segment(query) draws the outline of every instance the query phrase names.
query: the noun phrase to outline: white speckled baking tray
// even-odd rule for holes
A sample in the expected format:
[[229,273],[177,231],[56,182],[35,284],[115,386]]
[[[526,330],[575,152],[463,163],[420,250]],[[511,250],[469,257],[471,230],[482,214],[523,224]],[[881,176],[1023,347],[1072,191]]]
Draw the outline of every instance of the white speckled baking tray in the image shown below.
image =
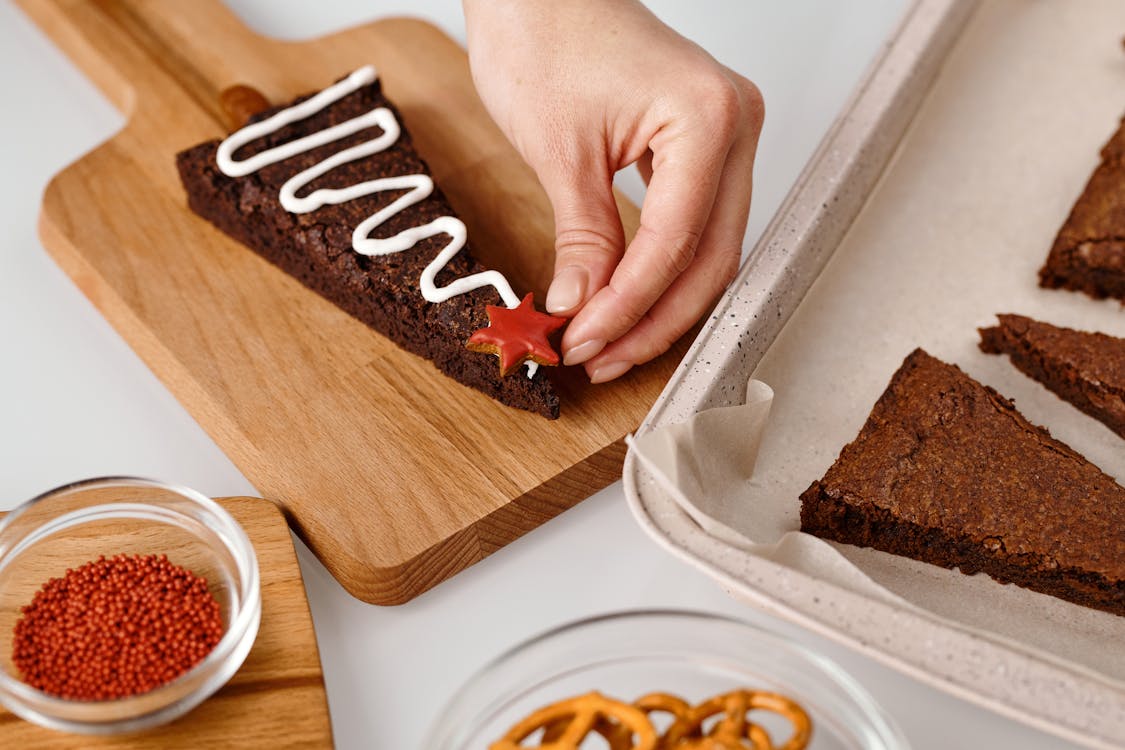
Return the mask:
[[[1015,371],[1005,359],[977,352],[975,326],[990,324],[996,312],[1020,312],[1062,324],[1125,336],[1125,314],[1116,303],[1098,303],[1078,294],[1038,289],[1034,274],[1125,106],[1125,57],[1119,43],[1125,28],[1125,2],[1101,0],[1074,3],[1009,0],[917,0],[810,163],[639,432],[679,423],[708,408],[740,403],[751,373],[778,392],[754,476],[741,501],[779,498],[787,508],[780,525],[797,526],[798,493],[827,469],[842,445],[853,438],[901,359],[917,344],[1015,399],[1020,410],[1119,479],[1125,481],[1125,451],[1119,438]],[[896,575],[931,575],[872,555],[844,551],[847,559],[910,606],[850,588],[834,568],[767,558],[708,534],[663,490],[631,451],[625,462],[625,491],[642,526],[670,550],[713,574],[737,596],[843,642],[942,689],[1092,748],[1125,747],[1125,620],[1034,594],[1010,593],[986,578],[947,573],[948,599],[976,600],[976,613],[941,601],[912,599]],[[719,520],[757,542],[749,514]],[[1025,622],[1005,622],[992,611],[1020,613]]]

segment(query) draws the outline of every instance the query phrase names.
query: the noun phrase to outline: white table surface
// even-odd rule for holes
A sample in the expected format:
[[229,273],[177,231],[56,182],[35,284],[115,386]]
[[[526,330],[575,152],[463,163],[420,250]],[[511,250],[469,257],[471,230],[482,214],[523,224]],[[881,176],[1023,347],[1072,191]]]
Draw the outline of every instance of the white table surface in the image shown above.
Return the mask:
[[[1069,747],[1066,743],[936,691],[831,642],[732,600],[709,578],[668,555],[643,534],[628,513],[619,482],[413,602],[394,608],[371,607],[349,596],[299,542],[298,550],[318,637],[336,742],[340,748],[418,748],[435,712],[480,665],[526,637],[576,618],[630,608],[675,607],[733,614],[773,628],[836,659],[897,719],[916,750],[981,747],[1039,750]],[[5,104],[0,126],[0,403],[0,509],[7,509],[52,486],[84,477],[115,474],[148,476],[191,486],[213,496],[258,493],[44,252],[35,232],[41,192],[51,175],[114,133],[124,120],[74,66],[8,1],[0,3],[0,98]],[[907,0],[696,1],[652,0],[651,5],[665,20],[763,88],[767,105],[747,247],[757,238],[899,15]],[[287,38],[319,35],[383,15],[407,13],[428,18],[464,41],[460,4],[451,0],[339,0],[304,3],[293,0],[230,0],[234,8],[255,30]],[[620,182],[637,201],[641,198],[640,180],[625,174]]]

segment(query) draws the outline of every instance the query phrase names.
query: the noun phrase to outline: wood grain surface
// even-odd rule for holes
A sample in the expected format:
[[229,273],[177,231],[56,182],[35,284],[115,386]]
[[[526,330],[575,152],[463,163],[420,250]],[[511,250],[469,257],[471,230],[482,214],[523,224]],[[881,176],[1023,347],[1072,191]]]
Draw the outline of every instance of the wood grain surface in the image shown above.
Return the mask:
[[[331,748],[332,738],[324,683],[314,631],[293,543],[281,512],[270,502],[256,498],[235,497],[217,500],[245,529],[256,551],[261,576],[262,614],[258,636],[244,664],[229,683],[189,713],[168,724],[131,735],[115,737],[95,737],[62,733],[28,723],[0,707],[0,747],[24,750],[51,750],[115,748],[238,748],[279,750],[285,748]],[[59,571],[44,571],[44,581]],[[8,641],[0,634],[0,645],[7,647]],[[124,550],[130,540],[121,539]]]
[[[226,132],[218,94],[231,85],[249,83],[277,103],[323,87],[363,64],[374,63],[443,190],[466,221],[481,261],[506,273],[519,294],[531,289],[542,301],[553,266],[553,215],[539,183],[492,122],[473,89],[464,50],[435,28],[418,20],[388,19],[308,42],[286,43],[255,36],[216,0],[182,3],[157,0],[20,0],[23,7],[130,118],[122,131],[55,177],[45,193],[40,225],[43,242],[53,257],[263,494],[281,504],[294,528],[348,591],[369,603],[402,603],[535,527],[620,477],[624,436],[638,425],[676,366],[686,345],[609,385],[590,387],[580,368],[565,368],[558,379],[563,416],[556,422],[508,408],[441,375],[429,363],[394,346],[189,212],[175,169],[175,152]],[[637,208],[619,201],[629,235],[638,224]]]

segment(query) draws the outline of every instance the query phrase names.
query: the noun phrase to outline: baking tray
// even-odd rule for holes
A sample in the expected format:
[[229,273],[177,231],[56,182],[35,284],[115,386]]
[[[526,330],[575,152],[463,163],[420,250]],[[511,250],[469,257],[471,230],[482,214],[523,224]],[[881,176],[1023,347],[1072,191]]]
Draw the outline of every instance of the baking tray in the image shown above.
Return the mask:
[[[977,352],[975,326],[992,324],[994,312],[1020,312],[1059,323],[1125,335],[1125,316],[1116,302],[1096,302],[1080,294],[1038,289],[1034,274],[1125,106],[1125,57],[1120,50],[1125,4],[1117,2],[1045,3],[1022,0],[920,0],[912,6],[823,142],[637,434],[677,424],[706,409],[741,403],[751,374],[778,391],[753,478],[746,486],[744,503],[782,498],[782,526],[797,529],[798,494],[823,472],[858,429],[903,357],[918,344],[1016,400],[1020,410],[1120,480],[1125,480],[1125,455],[1119,438],[1020,374],[1006,360]],[[883,597],[852,583],[837,567],[758,554],[741,541],[761,530],[746,527],[753,510],[720,519],[735,535],[707,532],[630,450],[624,469],[625,492],[642,527],[670,550],[706,570],[737,595],[953,694],[1089,747],[1125,746],[1125,652],[1125,620],[975,577],[824,544],[825,559],[845,557],[882,585],[884,568],[900,564],[910,575],[942,579],[950,598],[980,602],[979,611],[965,614],[945,601],[914,601],[902,587]]]

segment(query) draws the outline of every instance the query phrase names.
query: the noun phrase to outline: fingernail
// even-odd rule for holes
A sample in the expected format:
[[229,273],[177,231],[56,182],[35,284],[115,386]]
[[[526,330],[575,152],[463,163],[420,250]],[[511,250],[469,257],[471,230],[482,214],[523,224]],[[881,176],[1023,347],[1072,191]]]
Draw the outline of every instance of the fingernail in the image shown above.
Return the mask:
[[606,341],[599,339],[592,339],[570,348],[564,355],[564,365],[574,365],[583,363],[595,356],[605,347]]
[[549,288],[545,302],[546,310],[550,313],[562,313],[572,310],[581,303],[586,292],[588,277],[588,273],[580,266],[566,266],[556,274]]
[[603,383],[612,380],[621,376],[627,372],[634,366],[632,362],[618,361],[604,364],[597,367],[590,373],[590,382],[593,384]]

